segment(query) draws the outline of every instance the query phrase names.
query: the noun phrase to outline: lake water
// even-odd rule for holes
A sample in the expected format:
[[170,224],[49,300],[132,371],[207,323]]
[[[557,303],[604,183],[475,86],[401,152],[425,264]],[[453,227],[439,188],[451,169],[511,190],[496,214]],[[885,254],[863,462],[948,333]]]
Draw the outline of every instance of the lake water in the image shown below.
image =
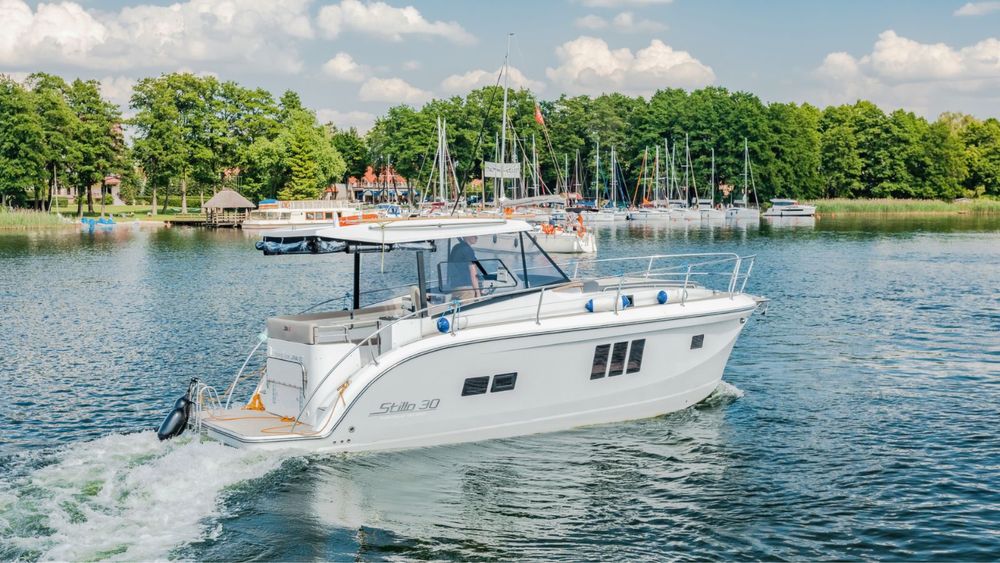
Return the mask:
[[[193,375],[224,388],[269,315],[298,311],[317,301],[341,297],[350,284],[344,257],[262,257],[242,232],[116,227],[114,231],[0,234],[0,546],[0,560],[15,559],[462,559],[923,559],[998,560],[1000,552],[1000,217],[822,219],[813,227],[748,229],[655,228],[632,224],[598,230],[602,257],[672,252],[728,251],[759,255],[747,290],[773,299],[766,316],[755,315],[737,343],[720,388],[703,404],[669,416],[545,435],[402,452],[289,458],[235,450],[189,437],[160,444],[152,431]],[[399,269],[392,264],[370,286],[398,284]]]

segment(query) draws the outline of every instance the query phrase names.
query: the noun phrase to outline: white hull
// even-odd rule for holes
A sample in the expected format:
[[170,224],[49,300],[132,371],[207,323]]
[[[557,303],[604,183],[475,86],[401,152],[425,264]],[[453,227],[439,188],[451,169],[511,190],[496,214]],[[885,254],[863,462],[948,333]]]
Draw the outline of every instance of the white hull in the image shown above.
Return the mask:
[[724,221],[726,217],[724,211],[717,209],[701,209],[700,212],[702,221],[720,222]]
[[629,219],[634,221],[651,222],[668,222],[671,218],[671,211],[666,209],[641,209],[630,212]]
[[585,223],[613,223],[618,220],[618,215],[613,212],[591,212],[587,213],[583,213],[582,216]]
[[[509,437],[655,416],[687,408],[707,397],[718,384],[738,334],[757,303],[745,294],[715,299],[588,314],[509,324],[468,328],[423,339],[391,351],[358,372],[339,400],[336,392],[330,392],[334,412],[323,421],[324,411],[319,412],[318,428],[299,425],[300,435],[240,435],[237,423],[204,422],[210,436],[237,447],[296,448],[331,451],[360,451],[410,448]],[[591,379],[596,346],[621,342],[635,342],[644,338],[645,350],[639,371]],[[517,373],[514,389],[462,397],[462,389],[469,377],[489,377]],[[515,310],[520,300],[533,303],[538,299],[533,296],[515,300],[506,307]],[[702,348],[692,349],[692,337],[704,335]],[[247,413],[238,410],[218,414],[220,419]],[[278,353],[294,355],[294,345]],[[272,387],[280,393],[288,389],[276,384]]]
[[597,246],[596,239],[592,233],[585,233],[581,236],[572,232],[564,232],[552,234],[546,234],[541,232],[537,232],[532,235],[542,249],[549,254],[558,253],[593,253],[597,252]]
[[816,209],[814,206],[804,205],[799,205],[793,207],[775,208],[771,208],[764,212],[763,217],[814,217]]
[[744,207],[730,207],[725,210],[725,216],[727,220],[736,220],[740,221],[753,220],[759,220],[760,216],[759,209]]
[[676,208],[671,210],[671,220],[678,221],[701,221],[701,213],[696,209]]
[[241,224],[241,228],[248,230],[257,230],[280,229],[308,227],[339,226],[339,220],[321,221],[293,221],[271,220],[246,220]]

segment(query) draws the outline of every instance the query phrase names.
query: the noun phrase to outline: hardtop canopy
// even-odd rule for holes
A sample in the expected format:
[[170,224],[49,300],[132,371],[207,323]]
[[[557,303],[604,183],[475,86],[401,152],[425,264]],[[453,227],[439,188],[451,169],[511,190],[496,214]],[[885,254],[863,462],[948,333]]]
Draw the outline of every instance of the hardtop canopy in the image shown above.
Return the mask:
[[518,220],[492,219],[435,218],[431,219],[414,219],[368,223],[346,226],[328,226],[274,231],[265,235],[257,247],[267,254],[324,253],[343,251],[349,246],[379,246],[402,245],[471,236],[486,236],[530,231],[531,227],[527,222]]

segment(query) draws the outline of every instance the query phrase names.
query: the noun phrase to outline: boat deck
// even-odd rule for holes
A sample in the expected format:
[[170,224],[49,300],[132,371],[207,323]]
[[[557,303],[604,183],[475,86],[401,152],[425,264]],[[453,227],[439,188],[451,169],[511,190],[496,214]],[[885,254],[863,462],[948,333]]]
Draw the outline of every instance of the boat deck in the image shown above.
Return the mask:
[[254,438],[258,439],[279,438],[286,440],[295,437],[307,437],[315,435],[316,431],[311,425],[301,422],[294,424],[294,419],[262,411],[245,410],[240,408],[225,409],[205,411],[201,420],[202,424],[213,430],[231,435],[240,438]]

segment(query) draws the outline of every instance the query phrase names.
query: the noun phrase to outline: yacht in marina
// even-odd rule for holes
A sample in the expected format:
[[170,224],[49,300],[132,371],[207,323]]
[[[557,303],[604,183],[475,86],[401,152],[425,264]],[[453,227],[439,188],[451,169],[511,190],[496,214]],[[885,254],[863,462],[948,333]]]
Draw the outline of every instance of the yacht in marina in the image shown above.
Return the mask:
[[[267,232],[257,246],[266,255],[303,254],[322,259],[353,262],[353,304],[344,310],[272,317],[229,388],[217,390],[195,379],[160,428],[160,438],[169,438],[190,427],[233,447],[341,451],[401,449],[517,436],[655,416],[683,409],[705,399],[719,384],[736,339],[763,299],[744,292],[755,258],[725,253],[650,256],[556,263],[538,245],[528,222],[500,219],[429,219]],[[362,304],[364,267],[377,271],[385,257],[414,261],[411,284],[390,299]],[[266,356],[266,365],[251,380],[245,368],[257,352]]]
[[763,213],[763,217],[814,217],[816,209],[815,206],[810,205],[800,204],[794,199],[778,198],[774,198],[770,200],[772,206]]
[[[744,167],[742,192],[740,197],[736,197],[735,190],[732,194],[732,199],[725,211],[725,218],[732,222],[746,222],[759,223],[760,217],[759,205],[753,177],[752,165],[750,161],[747,138],[744,138]],[[751,204],[750,197],[751,192],[754,196]]]

